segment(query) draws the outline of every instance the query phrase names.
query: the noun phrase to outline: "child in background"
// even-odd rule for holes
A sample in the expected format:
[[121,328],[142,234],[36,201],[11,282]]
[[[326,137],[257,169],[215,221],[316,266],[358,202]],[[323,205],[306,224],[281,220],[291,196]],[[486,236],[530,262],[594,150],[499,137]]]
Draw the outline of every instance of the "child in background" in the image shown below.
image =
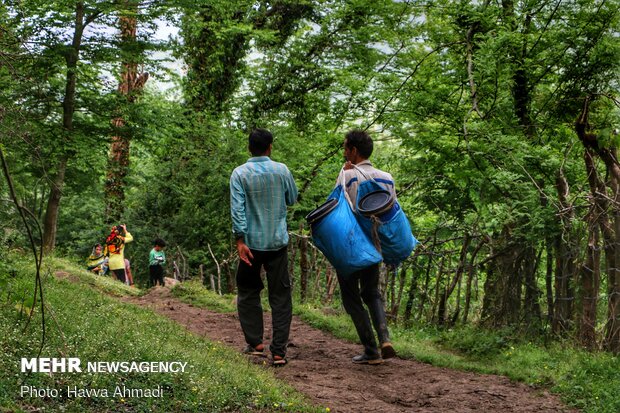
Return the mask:
[[149,256],[149,260],[150,282],[153,287],[158,283],[162,286],[164,286],[164,271],[163,267],[166,263],[166,259],[165,254],[163,250],[166,244],[162,239],[158,238],[154,240],[154,247],[151,251]]
[[93,248],[92,252],[88,259],[87,265],[87,269],[95,274],[100,275],[106,275],[107,271],[107,263],[108,259],[103,252],[103,248],[101,244],[96,244]]

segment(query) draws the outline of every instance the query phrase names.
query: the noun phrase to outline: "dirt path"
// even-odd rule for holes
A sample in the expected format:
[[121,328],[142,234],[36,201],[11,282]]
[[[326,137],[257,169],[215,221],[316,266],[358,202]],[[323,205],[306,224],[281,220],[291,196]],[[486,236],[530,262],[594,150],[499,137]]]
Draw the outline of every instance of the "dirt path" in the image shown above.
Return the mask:
[[[577,412],[564,406],[557,397],[543,390],[535,389],[519,383],[514,383],[505,377],[470,373],[435,367],[412,360],[392,359],[379,366],[355,365],[349,359],[360,351],[361,346],[341,340],[307,325],[295,317],[291,329],[291,345],[288,351],[289,365],[274,370],[275,375],[306,395],[318,405],[330,408],[332,412],[379,412],[383,413],[406,412]],[[214,341],[219,341],[240,350],[245,345],[237,317],[232,314],[222,314],[195,307],[175,299],[167,288],[156,288],[143,297],[126,299],[135,304],[148,307],[186,327],[190,331]],[[266,343],[270,337],[270,320],[265,313]],[[263,362],[264,358],[254,357],[257,362]]]

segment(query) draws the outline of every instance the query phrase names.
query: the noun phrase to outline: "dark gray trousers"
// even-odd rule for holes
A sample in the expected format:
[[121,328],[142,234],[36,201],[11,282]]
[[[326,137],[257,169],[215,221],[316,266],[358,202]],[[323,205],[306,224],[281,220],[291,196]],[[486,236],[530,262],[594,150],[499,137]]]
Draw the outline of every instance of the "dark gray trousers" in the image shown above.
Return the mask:
[[[343,305],[348,314],[350,315],[364,349],[365,353],[369,356],[376,356],[379,354],[372,326],[373,324],[377,333],[380,343],[389,342],[389,335],[383,302],[379,290],[379,265],[376,264],[345,277],[338,273],[338,277]],[[365,303],[368,308],[368,313],[364,307]]]
[[268,296],[272,314],[272,326],[273,334],[269,349],[273,355],[285,356],[288,342],[292,317],[292,302],[290,280],[288,270],[288,264],[287,247],[275,251],[265,251],[251,250],[253,256],[252,267],[240,261],[237,271],[236,278],[238,290],[237,306],[241,326],[247,343],[252,346],[262,343],[264,330],[263,323],[263,312],[260,297],[260,293],[264,286],[260,276],[261,266],[265,268],[268,287]]

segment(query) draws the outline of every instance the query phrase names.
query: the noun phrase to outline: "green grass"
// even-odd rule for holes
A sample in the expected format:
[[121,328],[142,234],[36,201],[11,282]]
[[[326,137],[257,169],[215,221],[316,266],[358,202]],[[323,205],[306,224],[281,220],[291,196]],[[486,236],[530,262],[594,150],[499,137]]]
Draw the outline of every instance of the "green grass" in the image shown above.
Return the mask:
[[138,296],[142,295],[146,292],[138,288],[131,287],[115,280],[109,276],[95,276],[86,270],[76,266],[76,265],[60,258],[54,257],[46,257],[42,270],[44,274],[51,275],[58,272],[65,273],[74,280],[79,281],[79,283],[88,285],[108,294],[115,296]]
[[[469,327],[461,327],[445,331],[421,326],[407,329],[391,325],[390,330],[393,343],[400,357],[411,358],[437,366],[489,374],[498,374],[540,388],[547,388],[561,396],[564,402],[587,413],[620,413],[620,358],[606,353],[590,353],[561,342],[546,344],[515,339],[509,331],[490,331]],[[359,342],[349,316],[336,306],[326,308],[311,304],[296,304],[293,312],[310,325],[352,342]],[[195,283],[188,283],[175,289],[182,300],[217,311],[220,307],[230,311],[230,297],[221,297]]]
[[202,308],[208,308],[214,311],[224,313],[232,313],[236,312],[235,296],[229,294],[221,296],[205,288],[200,282],[194,281],[189,281],[176,285],[172,290],[172,295],[184,302],[189,303]]
[[[28,374],[20,372],[20,359],[37,357],[41,338],[40,310],[36,309],[31,323],[26,327],[27,299],[31,294],[34,275],[31,264],[25,259],[11,254],[9,264],[5,261],[0,271],[0,352],[4,355],[0,360],[0,411],[29,411],[45,407],[46,411],[81,412],[125,411],[132,412],[160,411],[165,412],[285,411],[296,412],[316,412],[325,410],[310,405],[303,396],[275,378],[270,370],[255,365],[232,349],[199,338],[173,322],[146,309],[123,303],[91,286],[119,295],[141,293],[88,274],[60,260],[50,259],[44,280],[46,307],[46,340],[41,357],[80,357],[83,366],[89,361],[180,361],[189,363],[185,373],[80,373]],[[117,383],[140,389],[154,388],[159,385],[165,390],[162,398],[130,398],[110,397],[72,398],[62,397],[67,386],[90,388],[108,388],[111,394]],[[62,390],[60,398],[19,397],[20,385]],[[50,274],[57,270],[64,271],[78,278],[80,282],[58,279]]]

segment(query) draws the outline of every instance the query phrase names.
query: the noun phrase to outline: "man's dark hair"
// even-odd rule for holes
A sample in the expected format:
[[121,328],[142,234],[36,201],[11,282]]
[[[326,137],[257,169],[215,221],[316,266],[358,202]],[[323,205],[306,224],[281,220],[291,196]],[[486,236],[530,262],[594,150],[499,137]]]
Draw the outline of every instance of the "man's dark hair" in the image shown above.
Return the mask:
[[158,246],[163,248],[164,246],[165,248],[166,244],[164,240],[160,238],[156,238],[153,242],[154,246]]
[[355,129],[348,132],[345,136],[345,144],[348,149],[357,148],[358,153],[362,158],[368,159],[371,155],[373,151],[373,142],[371,138],[367,132],[359,129]]
[[266,153],[270,145],[273,141],[272,133],[265,129],[257,128],[252,131],[249,136],[249,149],[253,156],[258,156],[262,155]]

